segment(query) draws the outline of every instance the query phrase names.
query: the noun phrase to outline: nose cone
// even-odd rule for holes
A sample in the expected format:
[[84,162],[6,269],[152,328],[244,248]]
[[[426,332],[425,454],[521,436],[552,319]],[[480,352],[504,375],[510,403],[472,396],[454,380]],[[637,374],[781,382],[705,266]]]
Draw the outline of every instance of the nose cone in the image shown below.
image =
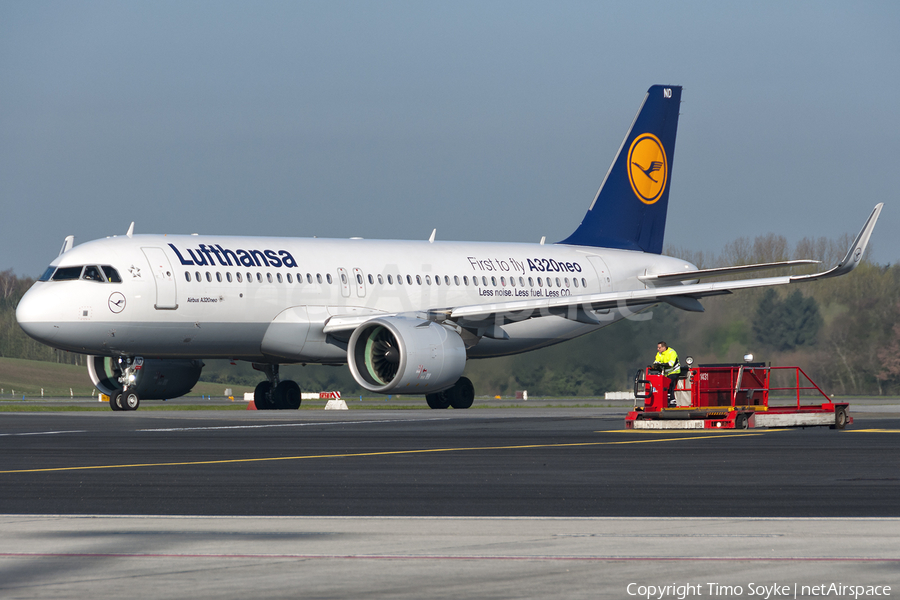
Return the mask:
[[54,295],[48,289],[42,289],[43,283],[37,283],[22,297],[16,309],[16,318],[19,325],[29,336],[41,342],[49,344],[59,331],[58,323],[54,322],[55,308]]

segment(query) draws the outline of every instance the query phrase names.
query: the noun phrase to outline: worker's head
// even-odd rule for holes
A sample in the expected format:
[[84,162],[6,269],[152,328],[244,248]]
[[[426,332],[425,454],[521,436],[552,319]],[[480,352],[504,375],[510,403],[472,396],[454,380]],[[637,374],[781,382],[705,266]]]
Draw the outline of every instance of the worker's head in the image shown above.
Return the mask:
[[665,341],[662,341],[658,342],[657,347],[658,352],[662,353],[663,352],[668,348],[667,344]]

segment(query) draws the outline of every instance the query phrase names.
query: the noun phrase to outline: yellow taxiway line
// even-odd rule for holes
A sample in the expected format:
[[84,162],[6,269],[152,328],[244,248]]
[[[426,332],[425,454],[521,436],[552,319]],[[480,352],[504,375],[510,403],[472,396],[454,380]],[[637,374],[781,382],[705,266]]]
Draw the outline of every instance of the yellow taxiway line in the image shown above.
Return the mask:
[[11,470],[2,470],[0,474],[55,472],[132,468],[186,466],[229,464],[316,459],[366,457],[408,455],[416,454],[479,451],[514,450],[549,448],[564,448],[669,442],[755,435],[763,435],[762,431],[751,433],[722,433],[658,439],[572,443],[501,446],[464,447],[404,450],[375,452],[330,454],[281,457],[245,458],[198,461],[119,464]]

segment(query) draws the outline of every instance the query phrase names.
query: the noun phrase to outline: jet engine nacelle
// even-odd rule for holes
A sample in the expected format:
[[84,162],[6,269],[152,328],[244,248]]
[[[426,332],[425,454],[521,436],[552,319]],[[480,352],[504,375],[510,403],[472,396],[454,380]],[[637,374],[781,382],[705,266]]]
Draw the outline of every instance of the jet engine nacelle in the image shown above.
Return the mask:
[[349,340],[347,353],[350,370],[355,380],[367,390],[379,393],[412,394],[434,393],[451,387],[462,375],[466,360],[466,351],[462,339],[456,332],[434,322],[404,317],[383,317],[368,321],[356,329]]
[[[204,364],[199,360],[177,359],[143,359],[139,369],[134,369],[134,380],[129,383],[129,391],[137,393],[141,399],[168,399],[180,397],[190,392],[199,379]],[[119,381],[122,371],[116,359],[100,356],[88,356],[88,372],[93,383],[100,392],[109,396],[123,389],[123,384]]]

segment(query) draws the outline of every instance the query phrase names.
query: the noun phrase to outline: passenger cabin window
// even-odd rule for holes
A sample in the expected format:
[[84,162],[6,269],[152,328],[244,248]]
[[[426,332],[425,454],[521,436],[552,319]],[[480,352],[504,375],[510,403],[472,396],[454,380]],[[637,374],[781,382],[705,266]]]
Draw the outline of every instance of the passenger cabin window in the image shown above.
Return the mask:
[[184,274],[187,282],[191,282],[191,276],[189,272],[185,272]]

